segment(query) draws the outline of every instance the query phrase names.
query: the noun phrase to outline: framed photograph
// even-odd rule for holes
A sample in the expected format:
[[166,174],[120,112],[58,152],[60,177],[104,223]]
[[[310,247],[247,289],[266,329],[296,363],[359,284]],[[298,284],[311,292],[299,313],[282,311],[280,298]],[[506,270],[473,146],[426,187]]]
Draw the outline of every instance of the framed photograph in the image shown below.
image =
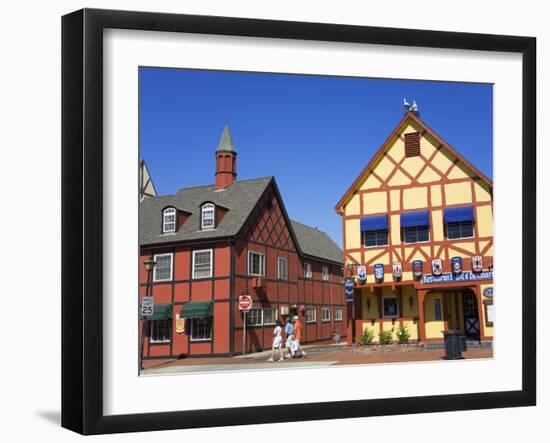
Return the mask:
[[62,426],[83,434],[95,434],[525,406],[536,404],[536,167],[535,38],[217,17],[83,9],[62,18],[62,221]]

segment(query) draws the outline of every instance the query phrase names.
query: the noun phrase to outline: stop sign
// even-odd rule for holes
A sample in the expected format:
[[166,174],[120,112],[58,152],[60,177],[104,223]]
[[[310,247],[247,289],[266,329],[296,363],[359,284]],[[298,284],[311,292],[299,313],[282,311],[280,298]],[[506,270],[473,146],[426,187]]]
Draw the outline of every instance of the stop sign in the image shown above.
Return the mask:
[[252,299],[250,295],[240,295],[239,298],[239,310],[243,311],[247,311],[251,309],[252,307]]

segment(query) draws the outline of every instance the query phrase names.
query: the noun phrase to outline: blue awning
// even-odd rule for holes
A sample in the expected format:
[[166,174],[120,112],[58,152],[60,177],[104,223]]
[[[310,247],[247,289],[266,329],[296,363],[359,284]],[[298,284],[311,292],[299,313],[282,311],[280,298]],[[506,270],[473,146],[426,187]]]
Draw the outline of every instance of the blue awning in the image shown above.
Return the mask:
[[444,212],[444,223],[462,222],[469,221],[474,221],[474,215],[472,206],[464,206],[460,207],[445,208]]
[[383,230],[388,230],[388,218],[387,214],[385,215],[372,216],[366,217],[362,217],[360,221],[360,228],[362,232],[368,231]]
[[401,227],[429,226],[429,211],[420,211],[414,212],[402,213],[400,219]]

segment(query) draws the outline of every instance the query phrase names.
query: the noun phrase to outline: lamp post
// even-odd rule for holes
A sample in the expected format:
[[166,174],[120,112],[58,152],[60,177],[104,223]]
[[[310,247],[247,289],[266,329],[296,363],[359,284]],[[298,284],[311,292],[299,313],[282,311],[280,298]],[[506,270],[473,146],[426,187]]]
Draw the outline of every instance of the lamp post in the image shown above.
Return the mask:
[[[147,272],[146,297],[152,297],[152,272],[156,264],[153,257],[151,256],[144,261],[144,265]],[[148,325],[149,321],[148,317],[142,315],[143,319],[140,339],[140,370],[143,369],[144,338],[145,337],[146,327]]]

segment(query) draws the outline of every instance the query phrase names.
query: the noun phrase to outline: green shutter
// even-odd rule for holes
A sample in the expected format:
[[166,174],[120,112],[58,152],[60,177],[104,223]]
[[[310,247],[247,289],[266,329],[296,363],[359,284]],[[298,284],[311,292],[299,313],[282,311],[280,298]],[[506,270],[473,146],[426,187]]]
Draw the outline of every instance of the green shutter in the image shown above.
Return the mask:
[[212,302],[208,301],[198,301],[194,302],[189,302],[184,304],[180,312],[180,316],[186,318],[203,318],[212,316]]

